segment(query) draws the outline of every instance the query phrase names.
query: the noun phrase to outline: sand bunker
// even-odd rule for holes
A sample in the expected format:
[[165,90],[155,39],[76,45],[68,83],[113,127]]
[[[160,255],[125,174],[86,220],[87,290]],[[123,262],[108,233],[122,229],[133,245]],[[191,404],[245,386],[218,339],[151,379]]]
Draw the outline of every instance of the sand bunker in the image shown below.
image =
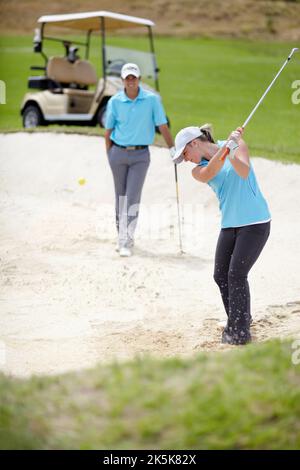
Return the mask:
[[[218,289],[212,278],[214,252],[220,224],[217,202],[211,190],[191,178],[192,165],[182,164],[179,169],[180,196],[184,221],[183,241],[185,254],[179,254],[174,171],[167,149],[151,147],[151,164],[144,189],[135,253],[131,259],[121,259],[115,251],[114,204],[113,185],[102,138],[75,135],[18,133],[0,136],[0,267],[1,273],[0,286],[0,369],[13,375],[49,374],[93,366],[96,362],[130,358],[136,355],[151,354],[161,357],[177,355],[187,356],[202,350],[227,350],[232,347],[220,344],[221,322],[225,317]],[[300,336],[300,165],[285,165],[258,158],[253,163],[262,189],[269,203],[273,219],[271,236],[260,258],[250,273],[254,341],[260,341],[275,337]],[[78,184],[83,178],[86,184]]]

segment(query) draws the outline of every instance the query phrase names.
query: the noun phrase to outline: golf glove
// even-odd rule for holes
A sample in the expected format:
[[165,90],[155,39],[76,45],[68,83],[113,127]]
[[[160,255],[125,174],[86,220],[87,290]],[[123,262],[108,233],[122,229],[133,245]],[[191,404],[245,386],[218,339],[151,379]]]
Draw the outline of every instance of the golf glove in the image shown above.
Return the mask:
[[240,139],[241,139],[242,135],[242,131],[236,130],[230,133],[226,146],[230,151],[229,156],[230,159],[234,159],[236,149],[238,148]]
[[[230,159],[234,159],[236,150],[239,146],[237,142],[235,140],[231,139],[227,141],[226,146],[229,150],[230,151],[228,155]],[[232,137],[232,134],[231,135]]]
[[240,132],[237,130],[233,131],[229,136],[228,141],[232,140],[233,141],[237,144],[239,144],[239,142],[242,136],[241,132]]
[[173,160],[174,155],[175,157],[175,153],[176,151],[174,145],[173,147],[169,148],[169,152],[172,162]]

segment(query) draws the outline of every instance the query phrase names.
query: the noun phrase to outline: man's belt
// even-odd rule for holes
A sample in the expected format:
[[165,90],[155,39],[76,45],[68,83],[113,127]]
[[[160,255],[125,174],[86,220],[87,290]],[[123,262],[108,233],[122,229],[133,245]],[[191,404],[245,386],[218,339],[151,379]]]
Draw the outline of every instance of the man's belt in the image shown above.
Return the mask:
[[118,144],[114,142],[113,141],[113,145],[114,145],[121,148],[128,150],[139,150],[143,149],[148,148],[148,145],[137,145],[123,146]]

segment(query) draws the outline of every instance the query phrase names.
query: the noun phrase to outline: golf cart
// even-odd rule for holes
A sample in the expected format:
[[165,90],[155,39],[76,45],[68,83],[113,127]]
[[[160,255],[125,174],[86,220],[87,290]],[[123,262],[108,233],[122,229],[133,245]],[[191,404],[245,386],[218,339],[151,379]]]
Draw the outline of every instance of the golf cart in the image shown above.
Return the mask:
[[[28,84],[29,89],[34,90],[26,93],[21,106],[21,112],[24,128],[31,128],[52,123],[61,124],[94,126],[98,124],[103,128],[107,103],[111,96],[123,88],[120,72],[123,65],[127,62],[137,63],[140,68],[142,76],[149,83],[142,83],[143,87],[159,93],[158,72],[154,49],[152,30],[154,24],[151,20],[104,11],[43,16],[38,19],[40,27],[35,30],[34,45],[34,52],[41,54],[44,61],[44,66],[32,66],[30,70],[43,70],[44,75],[29,77]],[[138,28],[143,26],[147,30],[150,46],[150,52],[144,52],[113,46],[107,44],[107,33],[127,28]],[[89,60],[92,33],[100,33],[101,44],[100,65],[102,69],[102,77],[97,77],[96,69]],[[68,36],[64,38],[48,35],[48,28],[55,31],[67,29],[77,35],[84,34],[85,40],[79,42],[77,36],[73,41]],[[61,54],[48,57],[44,51],[45,42],[49,46],[51,41],[59,42],[63,46]],[[80,58],[78,45],[83,49],[84,59]],[[100,44],[97,48],[100,53]]]

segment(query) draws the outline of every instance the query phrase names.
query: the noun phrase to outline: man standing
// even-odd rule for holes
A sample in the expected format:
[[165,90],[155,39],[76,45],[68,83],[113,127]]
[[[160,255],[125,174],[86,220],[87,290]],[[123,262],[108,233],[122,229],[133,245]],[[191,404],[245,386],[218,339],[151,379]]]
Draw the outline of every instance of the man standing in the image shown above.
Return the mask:
[[134,234],[137,223],[142,189],[150,162],[149,145],[153,143],[156,125],[170,150],[171,158],[174,154],[173,141],[167,123],[167,119],[159,96],[154,93],[144,89],[140,85],[140,71],[138,65],[131,63],[127,63],[122,67],[121,76],[124,86],[124,90],[119,92],[109,100],[107,108],[105,140],[107,153],[114,180],[116,203],[116,222],[118,233],[118,247],[120,256],[130,256],[134,243]]

